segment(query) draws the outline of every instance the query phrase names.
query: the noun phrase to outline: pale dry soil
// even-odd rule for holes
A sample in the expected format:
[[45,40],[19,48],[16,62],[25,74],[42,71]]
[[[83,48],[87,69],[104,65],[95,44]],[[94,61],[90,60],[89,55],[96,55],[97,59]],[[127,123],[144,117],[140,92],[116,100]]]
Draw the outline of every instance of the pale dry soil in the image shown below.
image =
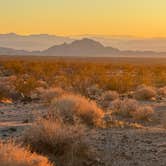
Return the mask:
[[[166,101],[162,100],[164,101],[158,103],[156,102],[142,102],[142,104],[149,105],[153,106],[157,113],[156,123],[153,123],[149,125],[146,124],[143,128],[139,129],[131,128],[114,128],[100,129],[96,129],[95,132],[91,133],[91,144],[97,149],[100,154],[100,157],[97,165],[110,166],[166,166],[166,129],[164,129],[161,123],[161,120],[164,116],[166,112]],[[5,140],[9,138],[14,137],[20,136],[25,129],[32,124],[34,118],[34,114],[38,114],[37,110],[40,112],[46,110],[42,103],[32,103],[34,102],[26,104],[21,103],[5,104],[0,103],[0,137]]]
[[25,104],[21,103],[5,104],[1,103],[0,106],[0,137],[5,139],[13,137],[20,136],[24,130],[25,129],[33,123],[34,118],[38,112],[44,111],[45,107],[44,109],[43,104],[37,103],[31,103]]

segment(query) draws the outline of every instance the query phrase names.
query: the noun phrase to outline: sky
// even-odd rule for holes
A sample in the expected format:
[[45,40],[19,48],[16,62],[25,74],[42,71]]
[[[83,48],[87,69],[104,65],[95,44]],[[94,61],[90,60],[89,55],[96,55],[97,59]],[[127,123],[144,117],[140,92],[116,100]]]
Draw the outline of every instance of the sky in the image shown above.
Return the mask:
[[166,37],[166,0],[0,0],[0,33],[5,33],[14,32],[20,34],[51,34],[68,36],[73,35],[89,34],[102,35],[128,35],[140,37]]

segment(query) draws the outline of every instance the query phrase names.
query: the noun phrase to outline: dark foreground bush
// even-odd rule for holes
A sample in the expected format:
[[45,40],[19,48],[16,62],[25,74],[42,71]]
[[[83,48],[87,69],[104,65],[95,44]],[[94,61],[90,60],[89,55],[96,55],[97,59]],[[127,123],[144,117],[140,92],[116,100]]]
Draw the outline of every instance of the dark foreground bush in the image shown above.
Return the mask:
[[39,120],[34,124],[32,126],[25,134],[24,138],[23,139],[27,146],[28,144],[32,150],[42,154],[48,155],[49,156],[51,160],[55,162],[61,166],[66,166],[66,164],[69,166],[82,166],[84,162],[90,155],[90,149],[88,141],[85,133],[85,129],[83,126],[76,124],[78,125],[65,125],[65,124],[61,122],[42,119],[40,120]]

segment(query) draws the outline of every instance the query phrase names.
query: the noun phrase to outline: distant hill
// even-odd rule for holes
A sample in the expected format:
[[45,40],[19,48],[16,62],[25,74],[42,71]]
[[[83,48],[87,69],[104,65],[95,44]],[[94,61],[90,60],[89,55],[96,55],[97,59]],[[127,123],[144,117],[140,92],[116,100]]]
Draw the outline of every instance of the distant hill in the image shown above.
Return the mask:
[[37,51],[39,50],[33,51],[19,50],[8,48],[0,47],[0,55],[34,55],[53,56],[86,56],[93,56],[91,57],[100,56],[106,57],[113,56],[166,56],[166,52],[162,52],[146,51],[137,51],[125,50],[121,50],[116,48],[110,47],[106,47],[99,42],[96,41],[91,39],[85,38],[84,39],[78,40],[76,40],[70,43],[66,43],[58,45],[55,45],[49,48],[42,51]]
[[113,54],[118,52],[121,51],[115,48],[109,47],[105,47],[100,43],[90,39],[86,38],[85,39],[73,41],[72,43],[68,44],[65,43],[61,45],[56,45],[42,52],[42,54],[47,55],[53,55],[70,56],[95,56]]
[[22,50],[18,50],[10,48],[8,48],[0,47],[0,55],[28,55],[30,53],[31,55],[31,52],[26,51]]
[[133,50],[145,51],[149,51],[149,50],[157,52],[166,52],[166,37],[161,37],[145,38],[141,37],[127,36],[120,36],[114,35],[116,36],[100,35],[81,35],[79,36],[71,36],[71,38],[78,39],[87,38],[92,39],[101,43],[105,46],[111,46],[115,48],[119,48],[121,50],[130,50],[135,51]]
[[43,34],[25,35],[19,35],[14,33],[11,33],[7,34],[0,34],[0,47],[4,47],[16,49],[21,50],[33,51],[38,50],[42,50],[46,49],[51,46],[55,44],[57,45],[61,44],[65,42],[70,42],[74,40],[75,39],[68,38],[70,37],[65,37],[53,35]]
[[80,40],[84,38],[88,38],[99,42],[105,46],[110,46],[114,48],[118,48],[121,50],[128,50],[135,51],[133,50],[145,51],[152,50],[150,51],[161,52],[166,52],[166,38],[145,38],[130,36],[123,36],[93,35],[87,35],[69,36],[69,37],[53,35],[45,34],[20,35],[15,33],[9,33],[7,34],[0,34],[0,47],[11,48],[19,50],[23,50],[32,51],[39,50],[41,51],[46,49],[54,45],[60,45],[64,43],[71,43],[71,42],[76,40]]

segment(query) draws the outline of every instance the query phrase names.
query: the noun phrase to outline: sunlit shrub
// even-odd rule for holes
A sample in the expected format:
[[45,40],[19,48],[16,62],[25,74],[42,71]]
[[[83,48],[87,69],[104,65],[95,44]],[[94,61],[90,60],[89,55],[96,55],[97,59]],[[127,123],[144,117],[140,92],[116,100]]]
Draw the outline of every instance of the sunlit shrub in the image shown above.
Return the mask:
[[21,94],[22,94],[23,98],[25,96],[30,96],[33,91],[38,87],[38,83],[36,79],[32,77],[29,77],[29,76],[25,78],[23,77],[19,78],[14,82],[14,86],[16,91],[17,92]]
[[87,88],[87,96],[91,99],[97,100],[101,95],[102,94],[102,90],[96,85],[94,85],[92,86]]
[[31,126],[26,132],[23,138],[25,144],[30,146],[30,149],[39,153],[41,153],[47,155],[51,158],[51,160],[57,163],[58,165],[65,166],[66,164],[70,166],[82,166],[84,161],[90,156],[90,153],[91,149],[88,142],[88,138],[86,136],[85,130],[84,126],[78,124],[72,125],[67,124],[67,125],[59,121],[54,121],[50,120],[40,119]]
[[166,97],[166,85],[165,87],[159,88],[157,92],[158,94],[159,95],[163,97]]
[[139,86],[134,93],[134,97],[139,100],[149,100],[153,98],[154,97],[156,97],[156,92],[154,88],[152,87],[147,86],[143,85],[141,86]]
[[54,98],[57,98],[63,95],[64,94],[65,94],[64,90],[62,90],[62,89],[57,87],[53,88],[45,89],[41,87],[39,88],[38,89],[37,87],[36,92],[39,98],[46,102],[50,103]]
[[16,97],[16,92],[15,92],[13,84],[15,80],[16,82],[17,77],[13,76],[8,76],[10,77],[0,77],[0,99],[7,98],[14,98],[15,95]]
[[42,156],[35,153],[31,153],[30,151],[26,149],[21,147],[20,145],[16,145],[16,144],[10,142],[8,143],[2,143],[1,141],[0,146],[0,165],[3,166],[53,166],[48,160],[47,158]]
[[108,107],[110,103],[114,100],[118,99],[119,98],[119,94],[115,91],[107,91],[103,93],[101,97],[102,101],[101,99],[101,105],[105,107]]
[[74,120],[75,118],[86,124],[91,126],[92,125],[97,126],[101,124],[102,123],[103,111],[99,108],[98,107],[95,102],[89,101],[84,97],[77,95],[65,95],[57,99],[53,100],[50,113],[53,117],[57,117],[57,116],[61,117],[64,121],[65,122],[74,122]]
[[154,111],[152,107],[150,106],[143,106],[139,105],[139,104],[136,100],[132,99],[126,99],[122,100],[116,99],[118,100],[113,101],[111,106],[113,113],[119,116],[125,117],[126,118],[130,118],[137,121],[137,120],[140,121],[140,120],[144,121],[148,121],[153,117],[154,113]]
[[152,107],[148,106],[141,106],[143,107],[139,107],[136,111],[132,113],[132,115],[135,120],[142,120],[147,121],[151,119],[154,114],[154,111]]
[[133,112],[136,112],[139,106],[138,102],[136,100],[132,99],[126,99],[122,100],[118,99],[116,100],[111,103],[111,108],[116,115],[119,115],[125,117],[132,117]]

